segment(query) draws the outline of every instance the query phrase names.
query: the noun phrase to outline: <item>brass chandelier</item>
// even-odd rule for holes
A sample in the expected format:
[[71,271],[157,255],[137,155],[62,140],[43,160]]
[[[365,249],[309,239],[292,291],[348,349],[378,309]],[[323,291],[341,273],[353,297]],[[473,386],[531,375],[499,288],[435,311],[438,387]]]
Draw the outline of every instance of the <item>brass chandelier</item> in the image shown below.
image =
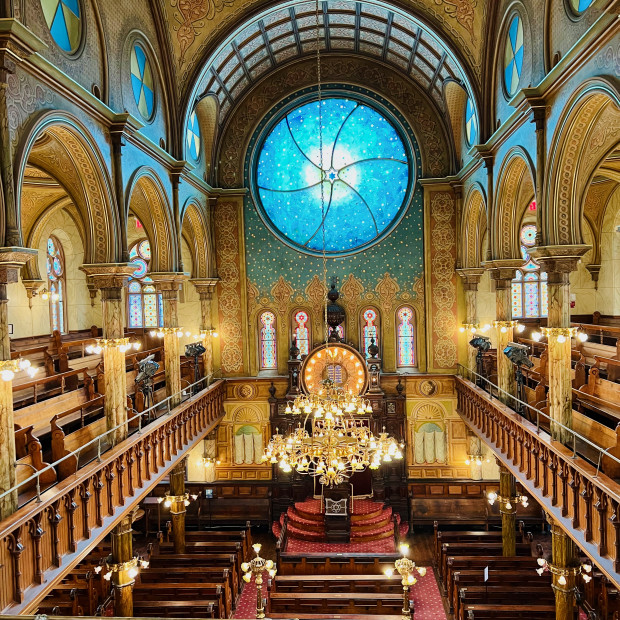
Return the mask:
[[[371,401],[344,389],[328,376],[320,382],[321,388],[302,394],[286,405],[285,413],[299,418],[306,416],[286,438],[277,430],[265,450],[262,461],[277,464],[286,473],[293,471],[317,477],[320,484],[329,487],[341,484],[353,474],[368,469],[377,469],[381,463],[403,458],[402,447],[394,438],[390,438],[384,429],[376,438],[365,420],[358,417],[372,413]],[[325,175],[323,160],[323,135],[321,66],[319,32],[319,1],[315,1],[315,25],[318,102],[318,128],[320,163],[323,179]],[[321,183],[321,216],[323,280],[327,290],[327,269],[325,221],[326,209],[323,183]],[[324,309],[326,355],[330,355],[327,299]]]
[[384,431],[375,437],[363,419],[356,417],[372,412],[370,402],[339,387],[329,378],[322,382],[322,389],[307,395],[301,395],[287,405],[285,413],[306,418],[286,438],[276,430],[265,451],[263,459],[279,466],[286,473],[294,470],[301,474],[308,474],[318,478],[320,484],[330,487],[343,483],[352,474],[369,468],[376,469],[383,463],[403,458],[402,447]]

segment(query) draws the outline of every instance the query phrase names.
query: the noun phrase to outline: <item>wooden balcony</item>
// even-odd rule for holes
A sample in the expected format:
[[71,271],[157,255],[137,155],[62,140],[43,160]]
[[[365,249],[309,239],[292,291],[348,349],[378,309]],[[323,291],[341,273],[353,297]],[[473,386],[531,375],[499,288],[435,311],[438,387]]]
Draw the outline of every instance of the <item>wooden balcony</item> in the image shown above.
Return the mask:
[[594,466],[557,441],[528,421],[469,381],[457,377],[458,412],[472,431],[491,447],[498,457],[529,493],[563,528],[568,534],[616,586],[620,586],[620,485],[602,473]]
[[220,380],[142,430],[103,455],[42,495],[41,502],[32,501],[0,524],[0,610],[5,614],[33,613],[41,599],[66,572],[87,553],[90,548],[110,531],[119,519],[152,490],[159,480],[195,445],[220,422],[224,412],[225,382]]

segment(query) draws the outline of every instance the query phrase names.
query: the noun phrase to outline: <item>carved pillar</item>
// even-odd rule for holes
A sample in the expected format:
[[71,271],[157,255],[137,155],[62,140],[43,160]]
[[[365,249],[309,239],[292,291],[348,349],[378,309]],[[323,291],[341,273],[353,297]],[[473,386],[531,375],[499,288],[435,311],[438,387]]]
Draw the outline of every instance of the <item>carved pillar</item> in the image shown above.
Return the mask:
[[[124,346],[128,343],[124,336],[125,325],[123,291],[129,277],[134,270],[131,265],[123,263],[111,263],[109,264],[84,265],[80,268],[87,275],[90,286],[101,291],[103,342],[100,343],[103,350],[104,376],[104,409],[108,430],[127,422],[127,390]],[[115,432],[112,441],[115,445],[127,437],[126,425]]]
[[[548,396],[549,414],[553,421],[557,421],[566,427],[572,428],[572,388],[571,365],[571,339],[574,334],[570,327],[570,273],[576,269],[581,256],[588,250],[590,246],[547,246],[532,248],[530,255],[536,259],[541,266],[541,270],[548,274],[548,311],[547,328],[542,330],[548,341],[548,381],[549,387]],[[551,422],[551,434],[553,438],[564,443],[569,443],[571,439],[570,432]]]
[[[0,248],[0,363],[11,359],[8,317],[8,307],[7,284],[18,282],[20,269],[32,258],[37,255],[37,251],[25,248]],[[12,381],[7,381],[0,379],[0,493],[7,491],[15,485],[16,481],[15,463],[16,459],[13,406]],[[0,500],[0,520],[5,518],[12,514],[17,508],[17,493],[13,492]],[[12,370],[10,362],[6,369]]]
[[174,546],[174,552],[177,554],[184,554],[186,546],[185,527],[185,516],[186,512],[185,499],[185,481],[186,459],[184,459],[170,472],[170,496],[175,499],[171,503],[172,526]]
[[[502,542],[503,556],[511,557],[516,555],[516,501],[500,501],[500,510],[502,521]],[[516,498],[516,480],[506,467],[500,464],[500,496],[503,498]]]
[[[493,261],[492,277],[496,284],[496,320],[494,324],[497,331],[497,364],[498,386],[504,393],[515,394],[514,366],[503,353],[505,348],[513,339],[513,329],[511,297],[512,281],[516,273],[516,266],[497,266],[498,261]],[[500,392],[500,399],[505,402],[511,400]]]
[[463,287],[465,298],[466,311],[464,328],[465,332],[467,351],[467,367],[472,370],[476,371],[476,350],[468,344],[478,329],[477,293],[480,280],[484,272],[483,268],[471,268],[469,269],[460,269],[456,271],[463,280]]
[[134,578],[129,575],[129,568],[123,567],[133,559],[132,538],[132,526],[134,511],[132,511],[112,530],[111,541],[111,551],[113,566],[111,581],[114,589],[115,615],[122,617],[133,617],[133,590]]
[[190,279],[200,297],[201,315],[201,335],[202,343],[206,350],[203,356],[203,368],[204,376],[207,377],[213,373],[213,354],[212,339],[216,333],[213,326],[212,311],[212,303],[213,293],[218,280],[217,278]]
[[164,328],[160,330],[164,335],[164,360],[167,396],[174,396],[171,400],[171,407],[177,406],[180,402],[181,380],[179,333],[183,332],[178,322],[178,293],[181,284],[186,278],[185,274],[175,272],[171,273],[152,273],[151,277],[156,284],[157,290],[162,295]]
[[575,603],[575,579],[579,566],[576,546],[572,540],[548,514],[547,519],[551,526],[552,538],[552,562],[550,568],[553,575],[552,587],[555,593],[556,603],[556,620],[573,620]]

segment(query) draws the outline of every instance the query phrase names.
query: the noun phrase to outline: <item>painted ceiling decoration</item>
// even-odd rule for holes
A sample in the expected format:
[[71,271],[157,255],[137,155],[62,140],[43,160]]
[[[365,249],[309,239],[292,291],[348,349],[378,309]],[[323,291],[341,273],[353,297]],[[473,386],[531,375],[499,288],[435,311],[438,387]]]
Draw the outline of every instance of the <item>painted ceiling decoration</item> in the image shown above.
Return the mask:
[[56,44],[65,52],[71,54],[77,51],[80,44],[81,36],[81,16],[79,0],[41,0],[41,4],[47,25]]
[[[285,1],[270,4],[276,7],[265,11],[266,0],[245,0],[239,3],[232,0],[194,0],[190,3],[174,0],[159,0],[163,3],[164,21],[170,42],[176,53],[178,84],[180,90],[186,89],[217,43],[225,38],[251,16],[257,21],[263,18],[266,31],[270,29],[272,12],[287,13],[292,10],[303,15],[313,11],[313,2]],[[425,23],[428,29],[432,28],[454,47],[459,49],[475,75],[480,79],[484,40],[482,34],[485,30],[489,0],[399,0],[403,12],[416,13],[420,18],[420,24]],[[322,2],[323,13],[329,22],[340,11],[361,15],[366,14],[382,17],[389,13],[400,14],[400,10],[386,2],[375,0],[356,2],[345,0],[328,0]],[[262,8],[263,14],[255,16]],[[336,21],[337,25],[349,25]],[[363,40],[363,26],[358,24],[362,31]]]
[[[372,2],[355,2],[347,0],[329,0],[323,2],[320,17],[320,46],[323,53],[345,53],[368,57],[388,64],[415,80],[429,95],[441,110],[445,110],[444,83],[453,80],[463,85],[469,95],[473,95],[463,67],[451,49],[438,34],[421,21],[394,8],[388,8]],[[214,93],[219,100],[222,119],[254,84],[276,68],[297,58],[314,54],[316,50],[315,31],[315,2],[290,3],[268,11],[241,26],[215,50],[205,64],[189,101],[208,93]],[[470,4],[477,0],[460,0]]]

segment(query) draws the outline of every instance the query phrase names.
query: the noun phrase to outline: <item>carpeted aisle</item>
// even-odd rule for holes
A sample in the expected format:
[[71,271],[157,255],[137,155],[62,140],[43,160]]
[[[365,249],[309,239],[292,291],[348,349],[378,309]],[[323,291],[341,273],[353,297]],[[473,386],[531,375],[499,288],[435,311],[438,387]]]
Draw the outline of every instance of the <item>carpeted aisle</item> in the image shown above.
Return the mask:
[[[428,567],[426,577],[418,577],[418,582],[413,588],[413,601],[416,620],[446,620],[446,617],[441,596],[433,573],[433,569]],[[245,584],[233,617],[237,619],[249,620],[256,617],[256,587],[253,578],[249,584]],[[263,595],[267,596],[266,579],[266,573],[263,585]],[[381,620],[379,615],[376,620]]]

